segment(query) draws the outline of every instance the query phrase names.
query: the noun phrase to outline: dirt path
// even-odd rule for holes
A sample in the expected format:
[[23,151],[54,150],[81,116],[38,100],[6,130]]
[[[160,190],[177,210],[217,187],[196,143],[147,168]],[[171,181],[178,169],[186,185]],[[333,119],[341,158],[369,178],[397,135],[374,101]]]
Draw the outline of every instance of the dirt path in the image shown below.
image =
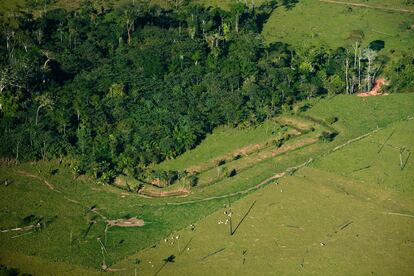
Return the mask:
[[[54,185],[53,185],[45,179],[37,175],[32,174],[28,172],[21,170],[16,171],[21,175],[24,176],[36,179],[44,183],[48,188],[50,190],[54,192],[56,192],[60,194],[63,194],[63,192],[55,188]],[[85,206],[78,201],[70,198],[65,195],[63,195],[63,197],[66,201],[71,202],[71,203],[82,207],[96,214],[100,217],[105,220],[107,220],[107,217],[106,217],[97,211],[96,208],[92,208],[92,209],[86,206]]]
[[386,11],[400,12],[407,13],[414,13],[414,11],[412,10],[396,8],[392,8],[377,6],[373,6],[365,4],[348,2],[339,1],[331,0],[318,0],[321,2],[334,4],[338,4],[351,6],[358,7],[373,9],[381,10]]
[[55,190],[54,186],[51,184],[46,180],[36,175],[29,173],[25,171],[19,170],[18,173],[24,176],[34,178],[42,182],[51,190]]

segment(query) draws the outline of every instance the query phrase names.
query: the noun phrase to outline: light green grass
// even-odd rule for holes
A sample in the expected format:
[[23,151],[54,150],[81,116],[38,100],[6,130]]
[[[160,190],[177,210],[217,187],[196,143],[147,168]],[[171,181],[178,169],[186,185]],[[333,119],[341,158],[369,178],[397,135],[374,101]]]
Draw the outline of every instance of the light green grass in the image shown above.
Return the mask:
[[[231,178],[226,178],[210,186],[195,188],[188,197],[148,199],[132,194],[122,195],[123,191],[110,186],[99,186],[91,180],[73,180],[70,170],[65,164],[59,165],[54,161],[7,167],[0,167],[0,184],[7,178],[13,182],[8,186],[0,185],[0,229],[19,226],[21,219],[31,214],[54,220],[44,229],[27,235],[11,238],[21,233],[0,233],[0,253],[13,252],[27,256],[34,256],[45,263],[49,261],[67,263],[95,270],[99,269],[102,261],[101,251],[97,238],[104,239],[105,222],[87,209],[95,205],[99,212],[111,219],[135,215],[149,223],[142,228],[122,229],[113,228],[108,231],[106,246],[106,263],[111,265],[161,240],[165,237],[207,216],[227,203],[240,199],[242,195],[206,200],[211,197],[219,197],[251,188],[277,173],[317,156],[348,140],[373,130],[378,126],[384,127],[413,115],[414,94],[400,94],[386,97],[359,98],[355,96],[339,96],[329,99],[322,99],[313,103],[313,107],[304,114],[323,119],[336,115],[340,120],[332,126],[340,131],[339,137],[331,143],[318,143],[261,161]],[[310,236],[301,242],[307,242],[334,225],[342,223],[335,220],[332,224],[327,221],[335,216],[334,209],[348,208],[349,214],[356,213],[361,209],[352,209],[357,202],[353,202],[347,207],[340,205],[335,208],[336,196],[324,205],[308,205],[309,202],[318,202],[324,199],[316,197],[320,186],[306,182],[297,187],[292,198],[285,198],[290,202],[299,202],[295,213],[288,213],[291,218],[297,217],[300,222],[315,220]],[[332,158],[325,167],[332,176],[328,182],[335,184],[341,179],[340,174],[347,176],[348,168],[353,170],[353,160],[354,150],[350,147],[350,154],[340,155],[340,152],[323,158]],[[51,192],[42,181],[20,175],[17,170],[22,170],[44,177],[63,193]],[[351,176],[351,181],[364,189],[377,189],[377,184],[364,185],[356,181],[376,181],[377,174],[364,176],[362,173],[360,178]],[[403,136],[397,135],[389,142],[398,145],[413,145],[408,143],[412,137],[412,131]],[[306,250],[302,247],[293,255],[272,255],[273,251],[262,251],[270,258],[297,259],[300,250],[302,255]],[[320,219],[326,217],[325,224],[327,228],[316,228],[317,217],[307,217],[308,209],[313,211]],[[0,263],[9,264],[13,267],[26,268],[31,259],[25,259],[20,266],[17,259],[13,262],[2,259]],[[239,144],[233,146],[237,149],[249,139],[234,134],[234,130],[226,129]],[[381,155],[395,167],[395,154],[384,149]],[[256,242],[249,237],[258,236],[260,232],[249,232],[241,246]],[[261,226],[260,221],[270,220],[268,216],[253,223],[258,231],[272,225],[265,224]],[[236,204],[241,204],[237,216],[251,203],[249,197]],[[98,221],[87,236],[83,237],[91,219]],[[380,141],[389,133],[382,132],[372,137],[372,141]],[[261,135],[250,133],[251,137],[267,137],[265,129],[256,129]],[[394,193],[393,185],[389,185],[390,189],[379,189],[380,194]],[[343,166],[344,170],[339,172],[334,162],[344,162],[350,161]],[[408,187],[410,180],[403,177],[405,192],[413,190]],[[84,207],[68,202],[65,197],[80,201]],[[265,194],[274,186],[257,191],[254,195]],[[326,174],[318,172],[314,178],[324,180]],[[256,260],[258,268],[264,255],[259,254]],[[402,262],[402,272],[406,271],[404,257],[396,263]],[[53,177],[49,172],[56,167],[60,170]],[[276,203],[280,200],[276,194],[269,193]],[[276,220],[284,214],[276,213],[270,216]],[[183,203],[192,201],[196,203],[180,205],[171,205],[171,203]],[[211,245],[201,244],[206,249],[213,249],[214,241]],[[324,268],[314,267],[315,271],[330,272]],[[392,168],[390,181],[398,172]],[[221,237],[212,227],[212,236]],[[379,170],[389,163],[383,164],[377,161]],[[279,271],[291,272],[286,266]],[[273,228],[275,237],[279,234],[277,228]],[[393,261],[398,254],[390,253]],[[411,165],[407,165],[406,175],[410,171]],[[335,250],[345,250],[347,247],[339,247]],[[338,220],[345,219],[339,215],[344,213],[338,213]],[[182,269],[195,269],[185,265]],[[363,241],[370,246],[378,245]],[[362,161],[354,165],[366,164]],[[311,186],[317,191],[309,191]],[[362,224],[364,229],[370,225]],[[289,203],[283,207],[289,209]],[[375,224],[374,227],[386,227]],[[380,232],[378,238],[384,238]],[[350,257],[349,261],[358,261]],[[372,148],[379,147],[372,143]],[[159,255],[166,255],[163,250]],[[208,236],[206,242],[213,238]],[[70,241],[72,231],[72,247]],[[405,228],[399,228],[403,233]],[[241,255],[235,251],[234,255]]]
[[[167,242],[161,241],[156,247],[145,250],[117,264],[117,268],[127,269],[128,273],[137,272],[144,275],[151,275],[160,270],[160,275],[289,275],[302,273],[324,275],[389,274],[409,275],[413,272],[414,250],[412,243],[412,235],[414,226],[412,218],[384,214],[391,211],[398,212],[402,210],[409,214],[414,214],[413,204],[400,202],[398,195],[391,192],[379,192],[368,188],[354,181],[315,169],[308,168],[298,172],[296,176],[286,178],[277,185],[271,185],[239,201],[231,206],[234,229],[256,200],[256,204],[232,237],[229,224],[218,224],[229,218],[222,212],[231,210],[223,208],[197,223],[195,231],[185,229],[171,236],[179,236],[179,240],[169,238]],[[162,260],[171,255],[175,255],[175,262],[166,264]],[[135,264],[137,259],[141,261],[139,265]]]
[[[392,50],[399,52],[413,52],[414,46],[414,30],[406,28],[414,23],[414,14],[392,12],[354,7],[349,11],[348,6],[320,2],[315,0],[301,0],[293,9],[289,10],[278,8],[272,15],[265,25],[262,33],[268,43],[278,41],[282,41],[296,46],[325,45],[329,48],[335,48],[351,44],[347,40],[350,33],[354,30],[364,31],[365,37],[363,41],[363,46],[366,47],[371,41],[379,39],[385,41],[385,48],[381,52],[388,53]],[[401,7],[401,1],[392,1],[377,0],[374,5],[384,4],[388,7]],[[358,1],[367,4],[374,4],[374,2]]]
[[[412,197],[414,196],[414,160],[412,155],[414,154],[414,121],[410,121],[397,123],[391,125],[382,131],[356,144],[336,152],[325,158],[318,161],[315,165],[316,167],[361,181],[367,185],[373,185],[381,189],[393,189]],[[403,170],[401,170],[399,153],[401,148],[405,149],[402,155]]]
[[359,136],[372,130],[378,127],[384,127],[391,123],[398,121],[405,120],[409,117],[414,116],[414,93],[408,93],[406,94],[395,94],[387,96],[360,98],[354,95],[350,96],[346,95],[339,95],[335,97],[321,100],[316,100],[313,107],[304,114],[323,120],[325,120],[330,117],[338,117],[338,121],[333,126],[339,129],[339,141]]
[[246,129],[238,128],[221,127],[214,130],[212,134],[208,135],[201,144],[192,150],[190,150],[175,159],[165,161],[155,166],[155,169],[164,170],[184,170],[190,167],[196,167],[210,161],[232,153],[235,151],[248,146],[253,146],[256,144],[262,144],[278,137],[281,131],[280,127],[276,122],[268,121],[257,127],[251,127]]
[[374,7],[395,8],[393,9],[402,9],[414,11],[414,5],[408,5],[405,0],[368,0],[370,1],[362,0],[339,0],[340,2],[353,3],[363,4],[368,5]]
[[[151,207],[136,207],[141,203],[147,202],[149,204],[157,202],[143,199],[133,195],[123,198],[120,190],[107,186],[100,186],[91,182],[74,181],[69,170],[59,166],[55,163],[40,163],[33,166],[28,164],[12,168],[4,167],[0,168],[0,181],[3,185],[5,179],[12,183],[8,186],[0,185],[0,229],[7,229],[21,226],[23,218],[32,214],[50,221],[44,229],[22,236],[14,237],[26,232],[18,232],[0,233],[0,252],[15,252],[29,256],[35,256],[51,261],[66,262],[96,269],[100,267],[102,260],[100,246],[96,238],[104,239],[105,221],[88,209],[95,205],[98,211],[109,219],[115,219],[127,216],[137,216],[149,223],[142,228],[126,229],[110,229],[107,234],[106,248],[108,252],[106,259],[108,265],[124,256],[131,254],[150,245],[175,229],[180,229],[192,221],[196,221],[223,204],[220,200],[187,206]],[[44,177],[63,193],[52,192],[42,181],[20,175],[16,170],[24,170]],[[59,176],[48,176],[47,172],[50,167],[59,169]],[[91,220],[96,221],[88,235],[84,236]],[[79,201],[85,208],[69,202],[65,197]]]

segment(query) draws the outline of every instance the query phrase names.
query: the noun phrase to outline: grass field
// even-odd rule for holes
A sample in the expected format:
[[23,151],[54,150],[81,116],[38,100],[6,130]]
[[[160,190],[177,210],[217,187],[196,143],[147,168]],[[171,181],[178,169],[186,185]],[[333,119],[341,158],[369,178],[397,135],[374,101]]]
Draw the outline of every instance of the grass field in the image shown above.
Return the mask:
[[156,166],[155,169],[174,170],[183,170],[189,167],[198,166],[218,157],[223,156],[230,155],[238,149],[249,146],[253,144],[259,144],[267,142],[275,138],[281,130],[280,126],[276,122],[269,121],[259,126],[244,129],[240,128],[221,127],[214,130],[212,134],[207,136],[202,144],[194,149],[186,152],[175,159],[168,160]]
[[[131,274],[135,270],[144,275],[150,275],[160,271],[159,275],[265,275],[276,274],[289,275],[303,273],[325,275],[385,274],[408,275],[413,274],[414,249],[413,242],[414,224],[413,220],[414,210],[413,202],[404,200],[399,194],[392,191],[379,191],[353,180],[315,168],[306,168],[276,184],[267,187],[239,201],[228,208],[223,208],[197,223],[195,231],[187,229],[172,234],[167,241],[160,241],[155,248],[149,248],[113,266],[122,269],[126,269]],[[223,213],[232,210],[233,236],[229,223],[223,223],[229,218]],[[176,257],[174,263],[166,263],[162,261],[172,255]]]
[[[413,52],[414,46],[414,29],[410,28],[414,23],[414,13],[391,12],[374,9],[354,7],[350,8],[349,6],[345,5],[326,3],[313,0],[301,0],[294,9],[288,10],[281,8],[276,9],[265,26],[262,33],[267,42],[283,41],[297,46],[318,45],[325,45],[329,48],[334,48],[346,45],[350,45],[355,42],[348,39],[352,31],[361,31],[364,33],[363,46],[365,47],[373,40],[385,40],[385,49],[382,51],[388,53],[392,50],[399,51]],[[402,5],[403,1],[386,1],[382,0],[372,1],[349,1],[348,2],[364,3],[365,4],[398,8],[408,8],[414,11],[413,6]]]
[[[413,150],[413,122],[407,118],[414,115],[414,94],[402,94],[383,97],[360,98],[355,96],[341,96],[313,101],[311,109],[302,114],[282,117],[285,123],[287,118],[301,120],[301,126],[312,118],[322,121],[335,115],[340,120],[332,125],[341,134],[331,143],[316,142],[270,158],[255,159],[255,154],[236,160],[239,166],[250,166],[233,177],[222,179],[212,185],[195,187],[187,197],[163,198],[143,198],[110,186],[102,186],[87,178],[75,180],[65,162],[60,165],[55,161],[0,167],[0,230],[30,225],[39,218],[44,227],[31,231],[0,233],[0,263],[32,273],[30,266],[35,264],[37,271],[69,271],[74,264],[73,269],[97,272],[103,261],[99,237],[105,245],[105,263],[111,267],[135,269],[128,257],[142,259],[137,268],[145,274],[155,272],[164,259],[173,253],[178,261],[174,264],[167,264],[161,271],[179,274],[208,266],[219,273],[227,258],[231,264],[226,269],[244,269],[240,264],[242,252],[248,249],[245,272],[260,268],[289,273],[302,270],[302,258],[306,258],[303,267],[323,272],[353,272],[352,268],[345,268],[345,260],[339,261],[341,251],[358,250],[354,235],[360,235],[362,244],[367,247],[392,249],[380,251],[369,250],[370,268],[382,263],[390,269],[398,264],[401,273],[409,271],[407,264],[412,248],[409,236],[413,226],[411,218],[382,214],[386,211],[413,215],[412,202],[414,176],[412,159],[407,154]],[[192,163],[202,164],[217,155],[270,139],[273,122],[268,122],[255,130],[222,129],[211,134],[193,153],[207,152],[208,147],[235,136],[247,136],[234,138],[234,145],[217,148],[209,158],[202,154],[169,160],[159,166],[186,166]],[[228,239],[228,225],[216,224],[220,218],[224,223],[223,206],[231,203],[236,223],[256,198],[258,200],[251,213],[255,219],[248,217],[235,235]],[[279,185],[269,184],[254,192],[256,185],[289,168],[305,162],[311,158],[315,159],[310,168],[301,169],[292,176],[279,180]],[[143,228],[110,228],[105,235],[105,220],[136,216],[148,222]],[[334,237],[325,237],[348,219],[353,221],[351,234],[342,237],[328,250],[318,244]],[[169,246],[162,239],[178,232],[183,239],[179,246],[181,251],[190,235],[195,235],[190,250],[177,254],[177,242]],[[382,129],[364,139],[332,153],[328,151],[351,139],[378,128]],[[332,263],[344,264],[340,266],[317,264],[326,254],[333,254]],[[212,256],[201,261],[194,261],[226,246],[220,259]],[[398,151],[394,147],[405,148],[404,156],[405,168],[401,172]],[[367,238],[374,229],[381,229],[374,237],[385,241],[374,243]],[[311,132],[294,138],[287,143],[293,143],[315,133]],[[400,231],[400,235],[391,242],[387,240],[393,232]],[[359,263],[358,255],[349,256],[348,262]],[[263,265],[270,257],[275,259],[274,266]],[[190,223],[197,223],[196,232],[188,230]],[[393,133],[381,151],[376,153],[392,131]],[[373,221],[368,219],[375,215],[382,217]],[[49,173],[58,168],[56,176]],[[389,261],[380,258],[390,255]],[[257,270],[258,275],[268,270]],[[44,180],[55,188],[50,189]],[[275,247],[273,237],[279,245]],[[5,179],[11,184],[5,186]],[[389,202],[383,198],[393,198]],[[257,244],[253,249],[249,244]],[[247,224],[250,230],[245,233]]]
[[[393,124],[382,131],[358,143],[353,146],[334,153],[325,158],[318,161],[315,166],[324,170],[345,176],[361,182],[367,185],[372,185],[380,189],[389,189],[398,191],[413,199],[414,194],[414,163],[411,159],[411,155],[414,150],[414,120],[407,122],[401,122]],[[400,150],[403,150],[401,157],[400,162]],[[352,162],[348,161],[352,155]]]

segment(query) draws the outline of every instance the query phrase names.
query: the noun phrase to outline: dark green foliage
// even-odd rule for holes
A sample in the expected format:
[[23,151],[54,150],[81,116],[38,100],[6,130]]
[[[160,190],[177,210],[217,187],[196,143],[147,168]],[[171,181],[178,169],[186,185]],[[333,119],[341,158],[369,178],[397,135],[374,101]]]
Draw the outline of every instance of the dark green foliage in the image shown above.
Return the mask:
[[171,255],[166,258],[162,260],[166,263],[174,263],[175,261],[175,257],[176,259],[175,255]]
[[382,40],[375,40],[371,42],[370,43],[368,47],[373,50],[378,51],[382,50],[385,46],[385,42]]
[[278,148],[282,146],[284,142],[284,141],[283,137],[282,139],[277,139],[272,141],[272,144]]
[[199,179],[197,175],[190,175],[188,178],[190,186],[192,187],[196,187],[198,184]]
[[37,217],[36,215],[30,214],[32,215],[29,215],[25,217],[21,220],[21,226],[27,226],[27,225],[40,223],[43,219],[42,217]]
[[237,175],[237,173],[236,169],[234,169],[230,170],[227,174],[227,177],[233,177]]
[[240,159],[242,157],[241,154],[238,154],[234,156],[233,159],[234,161]]
[[153,185],[163,187],[174,184],[177,181],[187,176],[187,172],[169,171],[151,171],[147,177],[147,181],[153,184]]
[[[187,4],[171,10],[148,6],[145,1],[138,1],[115,8],[108,6],[98,9],[87,3],[75,11],[52,9],[35,16],[28,13],[16,14],[14,25],[4,18],[0,18],[0,139],[5,142],[0,145],[0,156],[21,161],[55,158],[65,156],[72,156],[79,162],[73,168],[75,177],[88,172],[104,183],[111,183],[116,175],[126,171],[139,173],[152,163],[175,157],[196,146],[206,135],[219,125],[256,125],[298,101],[323,94],[344,92],[344,61],[347,55],[345,50],[327,51],[322,48],[295,49],[281,42],[266,46],[259,32],[273,10],[277,8],[276,1],[268,1],[252,10],[240,3],[236,4],[228,11]],[[404,87],[412,87],[411,65],[407,63],[398,67],[405,72]],[[163,178],[167,184],[175,181],[176,176],[168,175]],[[284,1],[285,8],[292,8],[297,1]]]
[[330,142],[334,140],[334,139],[338,134],[338,133],[333,131],[327,132],[329,131],[324,131],[324,133],[323,131],[319,137],[320,140],[324,142]]
[[14,268],[10,268],[6,266],[2,265],[0,265],[0,275],[9,276],[28,275],[26,274],[20,274],[19,270]]

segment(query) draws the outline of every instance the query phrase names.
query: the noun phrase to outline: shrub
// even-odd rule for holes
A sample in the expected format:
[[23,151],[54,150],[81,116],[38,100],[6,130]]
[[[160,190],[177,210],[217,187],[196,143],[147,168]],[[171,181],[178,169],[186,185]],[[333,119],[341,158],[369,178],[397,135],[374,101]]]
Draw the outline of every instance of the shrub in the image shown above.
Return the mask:
[[328,117],[325,121],[326,123],[331,125],[338,121],[338,118],[334,116],[330,117]]
[[375,51],[379,51],[383,49],[385,46],[385,42],[382,40],[375,40],[371,42],[370,43],[368,47],[373,50]]
[[226,160],[224,159],[219,160],[217,162],[217,166],[221,166],[225,164],[226,162]]
[[293,107],[293,111],[295,114],[299,114],[299,113],[307,111],[310,107],[311,109],[311,104],[307,102],[302,102],[298,104]]
[[233,160],[237,160],[241,158],[242,157],[241,154],[238,154],[234,156],[233,159]]
[[233,169],[227,173],[228,178],[229,177],[233,177],[237,175],[237,173],[236,169]]
[[198,183],[199,179],[198,176],[194,175],[190,175],[188,178],[189,183],[191,187],[196,187]]
[[78,164],[80,165],[77,165],[73,166],[72,171],[73,169],[73,175],[74,173],[75,177],[77,177],[81,175],[85,174],[86,171],[84,167],[81,166],[83,165]]
[[329,132],[323,131],[319,137],[320,140],[324,142],[330,142],[334,140],[334,138],[339,134],[336,132]]
[[272,144],[278,148],[282,146],[284,142],[284,138],[280,138],[280,139],[273,140],[272,143]]

